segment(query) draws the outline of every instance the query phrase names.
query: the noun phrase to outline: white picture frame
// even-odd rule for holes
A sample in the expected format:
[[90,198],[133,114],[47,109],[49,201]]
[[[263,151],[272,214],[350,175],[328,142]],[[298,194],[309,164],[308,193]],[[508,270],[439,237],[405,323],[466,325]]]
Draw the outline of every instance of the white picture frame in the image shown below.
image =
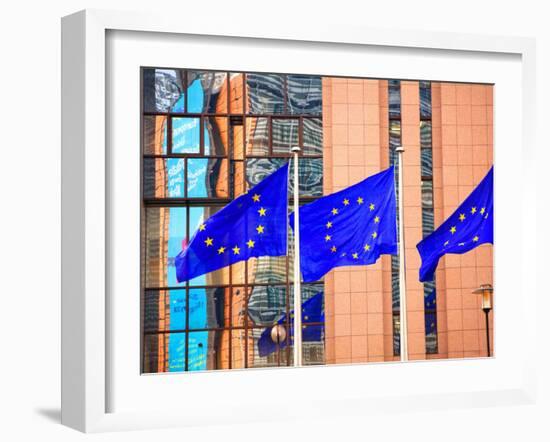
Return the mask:
[[[496,130],[520,114],[521,127],[511,128],[522,148],[501,164],[521,162],[521,186],[507,189],[521,201],[521,244],[519,251],[523,263],[536,253],[535,229],[528,228],[536,217],[535,174],[534,106],[535,98],[535,48],[533,39],[426,32],[381,30],[340,26],[317,28],[312,25],[290,26],[243,23],[212,20],[182,25],[176,17],[138,13],[86,10],[64,18],[62,24],[62,329],[62,423],[85,432],[211,424],[214,420],[218,423],[252,422],[312,415],[363,415],[382,407],[388,412],[419,408],[434,409],[494,405],[499,403],[518,404],[533,403],[535,394],[535,323],[522,314],[516,316],[522,332],[522,347],[512,364],[503,350],[495,359],[462,361],[421,361],[405,364],[383,364],[194,374],[174,386],[176,376],[140,376],[137,369],[127,375],[147,384],[142,388],[166,396],[170,388],[186,388],[197,399],[191,408],[158,407],[151,409],[139,404],[132,408],[112,404],[112,393],[118,386],[112,340],[119,318],[109,295],[111,266],[121,249],[112,247],[114,233],[112,182],[116,159],[110,163],[109,143],[116,142],[116,135],[107,131],[106,120],[117,117],[108,106],[111,82],[117,75],[107,68],[118,52],[110,50],[108,35],[138,33],[141,39],[153,39],[156,45],[163,39],[178,44],[187,37],[197,41],[226,37],[250,46],[266,44],[277,50],[307,45],[335,52],[361,48],[381,53],[392,50],[399,56],[415,53],[435,58],[466,53],[474,62],[490,56],[510,58],[519,70],[509,84],[519,81],[520,91],[509,91],[521,110],[518,114],[501,113],[498,92],[495,98]],[[285,406],[273,398],[243,415],[206,414],[205,410],[213,406],[211,393],[224,387],[225,378],[240,388],[260,388],[270,381],[278,392],[278,382],[313,387],[321,379],[340,379],[343,385],[307,399],[310,411],[304,411],[304,402],[286,400]],[[438,369],[451,375],[462,373],[470,382],[452,381],[459,385],[452,391],[428,390],[421,392],[406,388],[409,377],[425,376],[428,364],[439,364]],[[521,297],[517,304],[525,310],[536,302],[536,276],[534,267],[522,264],[521,276],[509,286],[520,290]],[[390,393],[353,387],[366,371],[371,376],[397,376],[403,383]],[[484,387],[474,378],[501,370],[506,371]],[[506,331],[506,304],[502,302],[496,327]],[[506,263],[504,259],[501,271],[497,266],[496,284],[505,287]],[[232,398],[232,408],[245,403],[245,398]],[[129,389],[137,386],[129,383],[118,395],[129,395]],[[414,61],[409,68],[409,78],[416,78]],[[325,74],[338,74],[333,66],[327,66]],[[443,71],[435,79],[448,80]],[[471,76],[472,81],[484,77],[480,74]],[[407,75],[403,67],[396,77]],[[500,342],[509,336],[503,331]],[[167,51],[157,46],[159,55]],[[206,393],[202,402],[198,392]],[[497,179],[497,205],[499,188]]]

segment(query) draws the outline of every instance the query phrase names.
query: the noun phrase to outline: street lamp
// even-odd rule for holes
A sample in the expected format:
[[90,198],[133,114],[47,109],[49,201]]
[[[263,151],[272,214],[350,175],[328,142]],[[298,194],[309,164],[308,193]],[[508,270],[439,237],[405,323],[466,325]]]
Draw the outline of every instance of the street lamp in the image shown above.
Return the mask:
[[286,337],[286,331],[285,327],[281,324],[276,324],[276,325],[272,327],[270,335],[272,340],[276,345],[277,351],[277,365],[280,366],[280,347],[281,343],[285,341]]
[[482,284],[480,287],[472,291],[473,294],[481,294],[481,307],[485,314],[486,329],[487,351],[487,356],[490,357],[491,356],[490,345],[489,322],[489,313],[492,308],[492,298],[493,288],[491,284]]

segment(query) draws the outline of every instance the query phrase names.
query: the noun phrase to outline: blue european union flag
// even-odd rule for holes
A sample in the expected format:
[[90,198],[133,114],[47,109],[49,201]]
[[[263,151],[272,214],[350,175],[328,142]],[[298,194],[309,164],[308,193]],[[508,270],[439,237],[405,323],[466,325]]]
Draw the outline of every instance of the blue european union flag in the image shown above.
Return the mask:
[[[394,176],[394,166],[343,190],[321,198],[300,208],[300,226],[301,268],[303,280],[307,282],[318,280],[333,268],[340,266],[367,265],[375,263],[381,254],[397,254],[396,203]],[[289,219],[293,228],[294,213]]]
[[440,258],[447,253],[462,254],[467,252],[484,243],[493,243],[493,166],[479,184],[450,217],[439,227],[435,231],[418,243],[417,248],[423,261],[419,272],[420,281],[428,281],[432,279]]
[[176,273],[178,282],[182,282],[252,257],[286,255],[287,247],[287,235],[286,222],[288,210],[288,164],[276,171],[256,185],[245,194],[240,196],[201,224],[186,249],[178,254],[175,259]]
[[[302,333],[302,340],[305,342],[321,341],[324,325],[316,324],[308,325],[308,323],[324,323],[323,296],[323,292],[319,292],[302,303],[302,322],[305,327]],[[273,341],[271,337],[272,326],[264,330],[259,339],[257,344],[260,357],[264,357],[277,350],[277,346]],[[280,349],[286,347],[287,343],[293,336],[293,324],[291,321],[290,325],[290,333],[286,340],[279,345]],[[286,312],[276,324],[282,324],[286,322]],[[292,322],[294,310],[290,312]]]

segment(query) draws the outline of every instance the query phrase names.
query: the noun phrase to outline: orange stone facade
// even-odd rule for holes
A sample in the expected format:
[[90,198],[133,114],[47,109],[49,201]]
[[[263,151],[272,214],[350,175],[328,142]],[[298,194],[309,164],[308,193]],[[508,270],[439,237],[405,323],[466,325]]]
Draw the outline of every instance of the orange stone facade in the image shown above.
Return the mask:
[[[493,284],[493,258],[491,245],[484,245],[463,255],[447,255],[440,261],[436,275],[438,350],[436,354],[426,354],[424,287],[417,279],[421,261],[415,245],[422,239],[422,225],[419,81],[401,81],[401,143],[405,149],[403,174],[408,336],[409,359],[481,357],[487,355],[485,323],[480,296],[470,293],[481,284]],[[482,179],[493,163],[493,86],[432,82],[432,135],[434,223],[436,228],[452,213]],[[323,78],[324,184],[324,193],[328,194],[343,189],[389,166],[388,80]],[[325,281],[325,302],[326,328],[325,339],[326,363],[348,363],[398,360],[393,347],[394,334],[392,304],[391,261],[389,256],[383,256],[375,265],[337,268],[328,274]],[[490,336],[493,328],[491,311],[490,316]]]

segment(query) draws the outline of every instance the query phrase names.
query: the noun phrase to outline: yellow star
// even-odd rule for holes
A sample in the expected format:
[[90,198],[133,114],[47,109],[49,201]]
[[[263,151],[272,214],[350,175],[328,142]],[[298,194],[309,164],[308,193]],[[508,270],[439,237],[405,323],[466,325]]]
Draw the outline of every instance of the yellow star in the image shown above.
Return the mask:
[[465,244],[466,243],[462,242],[458,244],[460,246],[464,246]]
[[456,232],[456,226],[452,226],[450,230],[450,233],[453,234]]
[[374,218],[374,222],[376,223],[379,223],[380,219],[379,216],[377,216]]
[[212,246],[213,244],[213,239],[209,237],[206,237],[208,238],[204,241],[206,245],[207,246]]
[[237,246],[236,246],[232,249],[235,255],[238,255],[240,252],[240,248]]
[[471,214],[475,214],[477,212],[477,208],[476,207],[472,207],[471,210]]
[[254,202],[259,202],[260,200],[261,195],[257,194],[254,194],[252,198]]
[[364,201],[362,197],[358,197],[357,199],[357,203],[360,205],[364,203]]
[[328,229],[332,227],[333,226],[332,222],[328,221],[330,222],[327,222],[326,227]]
[[372,236],[373,239],[377,238],[378,234],[377,236],[377,232],[373,232],[371,236]]
[[225,252],[226,248],[222,246],[223,247],[221,247],[217,250],[218,254],[223,254]]
[[481,207],[480,213],[482,216],[485,212],[485,207],[483,207],[482,209]]
[[200,223],[199,230],[200,231],[204,231],[206,227],[206,226],[203,222],[201,225]]
[[477,235],[473,238],[473,242],[478,242],[479,238]]
[[371,245],[367,244],[364,246],[364,250],[366,251],[369,251],[370,250],[370,246]]
[[450,243],[449,242],[448,240],[444,242],[444,246],[446,246]]
[[358,259],[358,253],[353,253],[352,255],[353,259]]
[[265,216],[266,212],[266,209],[262,207],[262,208],[259,209],[258,212],[260,216]]
[[338,214],[338,210],[337,208],[333,208],[332,211],[331,211],[333,215],[337,215]]
[[264,232],[264,226],[262,225],[258,225],[256,229],[259,234],[263,234]]
[[325,241],[330,241],[331,239],[331,235],[328,235],[328,233],[325,237]]
[[349,200],[347,198],[343,200],[343,204],[346,206],[350,205],[349,204]]
[[251,240],[250,240],[246,243],[248,247],[249,248],[253,248],[255,244],[255,241]]
[[369,206],[370,211],[373,211],[375,208],[375,206],[372,202]]
[[459,219],[462,223],[464,221],[466,217],[465,218],[465,213],[464,215],[463,213],[459,215]]
[[330,250],[331,250],[332,253],[335,253],[337,250],[336,246],[332,246]]

